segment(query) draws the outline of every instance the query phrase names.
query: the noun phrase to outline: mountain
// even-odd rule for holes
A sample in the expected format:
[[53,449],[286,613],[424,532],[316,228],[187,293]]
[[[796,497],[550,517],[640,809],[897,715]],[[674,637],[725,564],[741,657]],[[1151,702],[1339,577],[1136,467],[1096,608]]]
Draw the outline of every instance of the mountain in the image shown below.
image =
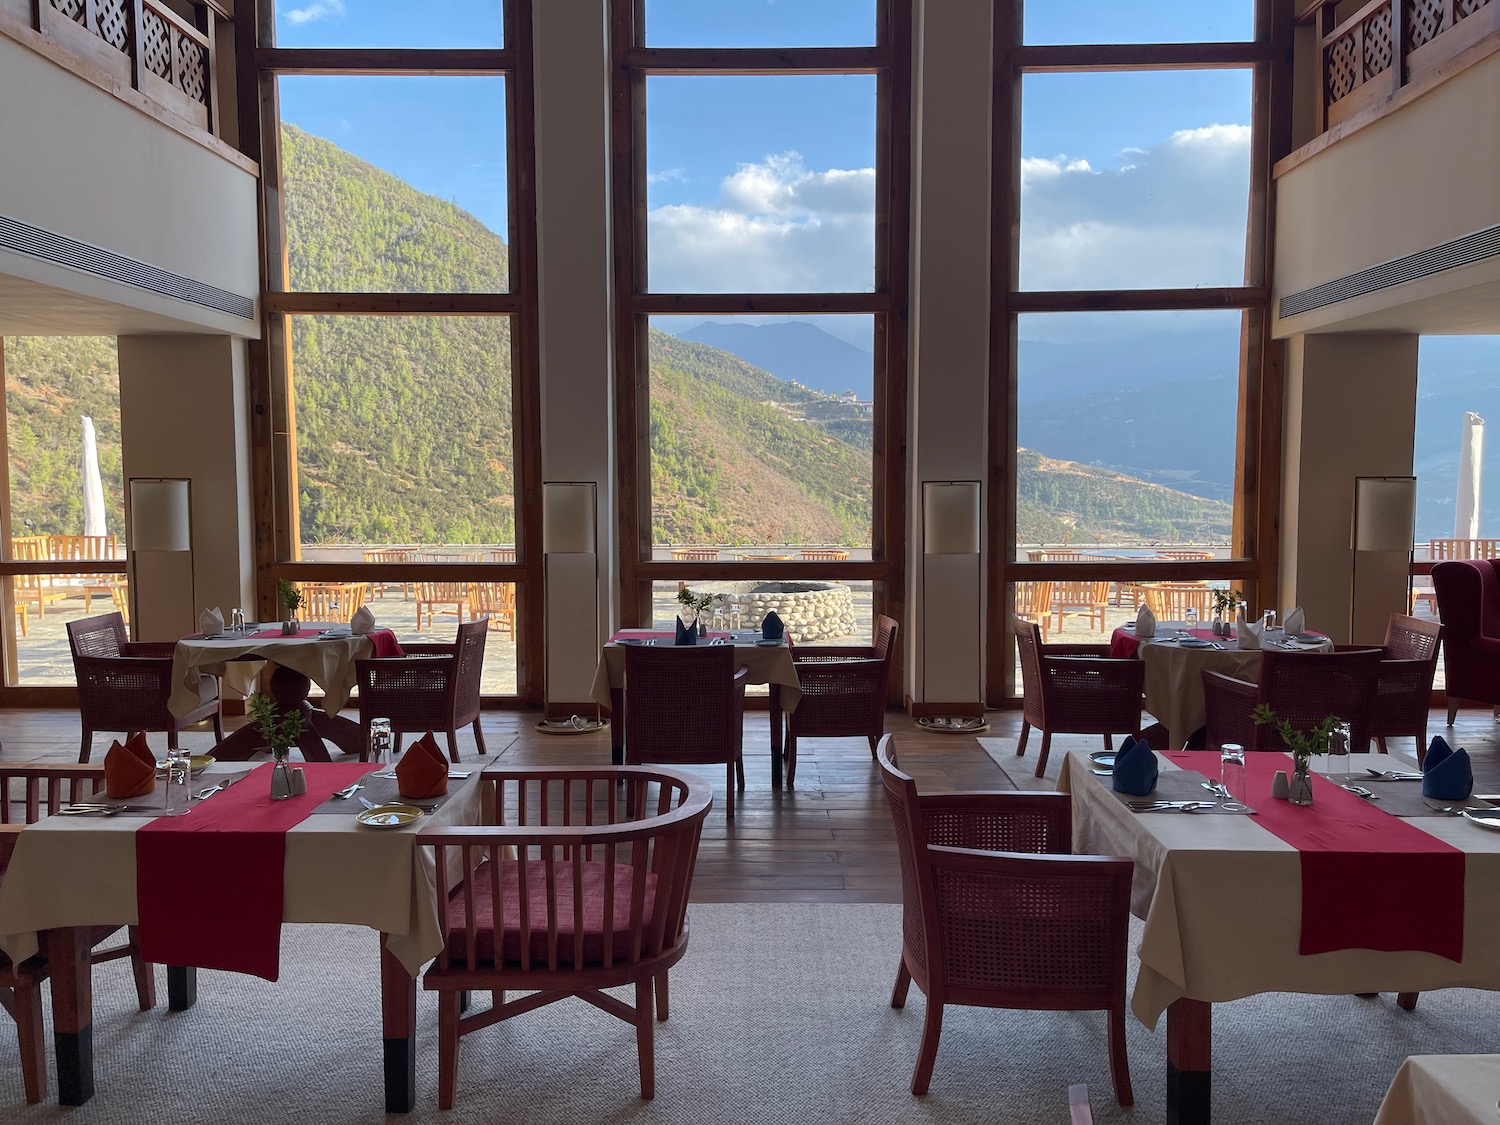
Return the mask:
[[782,380],[795,381],[832,397],[852,389],[858,399],[869,401],[873,394],[872,355],[810,323],[799,321],[758,324],[707,321],[679,334],[679,338],[709,345],[728,352]]
[[1023,338],[1018,341],[1019,399],[1022,404],[1108,392],[1125,388],[1141,388],[1190,379],[1238,376],[1238,336],[1226,334],[1222,327],[1214,330],[1176,331],[1165,330],[1131,337],[1118,337],[1105,340],[1075,339],[1064,343]]

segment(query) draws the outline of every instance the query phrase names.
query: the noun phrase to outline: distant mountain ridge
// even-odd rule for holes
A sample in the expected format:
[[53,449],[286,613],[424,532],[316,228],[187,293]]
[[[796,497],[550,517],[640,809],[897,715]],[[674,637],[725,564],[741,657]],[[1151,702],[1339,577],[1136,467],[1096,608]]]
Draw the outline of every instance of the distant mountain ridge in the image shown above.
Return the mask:
[[678,334],[679,338],[710,345],[731,353],[783,380],[794,381],[834,397],[852,389],[859,400],[869,400],[873,393],[872,355],[806,321],[775,322],[762,324],[706,322]]

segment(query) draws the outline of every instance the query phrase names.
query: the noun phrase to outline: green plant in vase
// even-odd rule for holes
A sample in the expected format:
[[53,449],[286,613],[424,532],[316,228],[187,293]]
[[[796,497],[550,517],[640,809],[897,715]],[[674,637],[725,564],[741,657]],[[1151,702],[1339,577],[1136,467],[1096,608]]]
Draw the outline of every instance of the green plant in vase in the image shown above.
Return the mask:
[[300,592],[292,582],[284,578],[277,579],[279,599],[284,607],[283,633],[296,633],[298,629],[297,611],[302,602],[302,596]]
[[272,797],[279,799],[293,794],[288,763],[291,748],[296,745],[304,724],[304,715],[300,709],[289,709],[279,712],[272,700],[265,693],[258,693],[248,698],[247,708],[260,728],[273,758]]
[[1274,725],[1281,739],[1292,755],[1294,763],[1294,774],[1291,780],[1289,798],[1294,804],[1304,805],[1312,803],[1309,772],[1312,757],[1329,754],[1336,735],[1340,734],[1344,725],[1342,720],[1334,715],[1327,716],[1309,731],[1296,730],[1287,720],[1279,720],[1268,704],[1261,703],[1257,706],[1252,715],[1255,725]]
[[695,595],[690,588],[684,586],[677,594],[677,601],[685,607],[690,613],[690,622],[698,624],[700,634],[706,630],[706,622],[703,617],[715,601],[715,595],[711,594]]

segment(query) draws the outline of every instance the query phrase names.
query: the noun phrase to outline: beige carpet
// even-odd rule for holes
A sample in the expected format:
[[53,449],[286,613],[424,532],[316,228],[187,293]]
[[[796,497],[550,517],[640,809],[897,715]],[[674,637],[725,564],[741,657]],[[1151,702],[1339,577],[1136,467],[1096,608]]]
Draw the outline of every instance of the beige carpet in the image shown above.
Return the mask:
[[[652,1104],[639,1101],[631,1029],[580,1002],[566,1003],[475,1034],[463,1046],[458,1105],[449,1115],[435,1109],[435,1009],[422,994],[419,1109],[403,1120],[441,1122],[745,1122],[813,1125],[823,1122],[1065,1123],[1067,1084],[1088,1082],[1098,1121],[1163,1122],[1163,1032],[1150,1033],[1131,1020],[1130,1043],[1137,1107],[1121,1112],[1110,1095],[1102,1015],[950,1010],[930,1096],[916,1100],[907,1092],[925,1004],[916,991],[904,1012],[887,1006],[898,950],[899,908],[890,905],[696,905],[692,949],[673,975],[673,1018],[658,1028],[658,1096]],[[134,1013],[125,966],[117,962],[98,971],[96,1046],[100,1093],[83,1109],[24,1108],[9,1021],[0,1021],[0,1113],[7,1122],[136,1123],[372,1122],[381,1120],[373,934],[354,928],[298,926],[286,930],[281,983],[204,972],[197,1007],[188,1013]],[[1424,995],[1416,1012],[1400,1012],[1391,998],[1266,996],[1215,1008],[1216,1121],[1241,1125],[1294,1122],[1368,1125],[1391,1077],[1406,1054],[1500,1051],[1500,996],[1455,990]]]
[[1069,750],[1103,750],[1103,742],[1099,736],[1082,736],[1062,735],[1054,736],[1043,778],[1035,777],[1035,771],[1040,753],[1041,733],[1032,731],[1024,756],[1016,756],[1016,737],[982,737],[977,739],[980,746],[1018,788],[1025,790],[1055,790],[1061,765]]

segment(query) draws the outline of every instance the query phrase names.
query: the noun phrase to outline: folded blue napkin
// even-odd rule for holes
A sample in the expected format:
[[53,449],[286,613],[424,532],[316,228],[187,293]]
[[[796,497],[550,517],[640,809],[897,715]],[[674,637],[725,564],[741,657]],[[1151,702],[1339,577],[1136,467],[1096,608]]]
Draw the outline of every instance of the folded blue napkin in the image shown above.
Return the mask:
[[695,645],[697,638],[696,628],[692,625],[685,625],[679,615],[676,619],[676,628],[675,645]]
[[1145,796],[1154,791],[1158,777],[1158,762],[1156,756],[1145,741],[1128,736],[1115,756],[1112,779],[1112,787],[1114,791],[1130,795]]
[[1421,787],[1423,797],[1445,801],[1464,801],[1471,795],[1474,785],[1472,765],[1466,750],[1460,749],[1441,756],[1435,765],[1431,750],[1424,761],[1424,771]]
[[778,614],[771,610],[764,619],[762,625],[763,638],[767,640],[781,640],[784,633],[784,625]]
[[1451,747],[1441,735],[1434,736],[1423,759],[1423,767],[1424,772],[1450,757],[1454,752]]

